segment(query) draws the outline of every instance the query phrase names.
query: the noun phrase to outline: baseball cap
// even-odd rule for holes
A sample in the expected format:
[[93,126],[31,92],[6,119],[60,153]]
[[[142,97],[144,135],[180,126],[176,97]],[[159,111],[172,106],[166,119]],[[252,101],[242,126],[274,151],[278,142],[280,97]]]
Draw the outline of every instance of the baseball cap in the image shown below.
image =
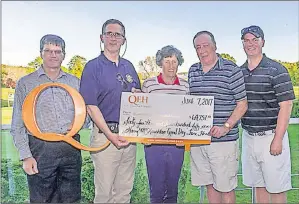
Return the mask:
[[261,37],[264,41],[264,33],[262,29],[259,26],[253,25],[242,29],[241,32],[241,39],[243,39],[246,34],[249,33],[253,34],[254,36],[258,38]]

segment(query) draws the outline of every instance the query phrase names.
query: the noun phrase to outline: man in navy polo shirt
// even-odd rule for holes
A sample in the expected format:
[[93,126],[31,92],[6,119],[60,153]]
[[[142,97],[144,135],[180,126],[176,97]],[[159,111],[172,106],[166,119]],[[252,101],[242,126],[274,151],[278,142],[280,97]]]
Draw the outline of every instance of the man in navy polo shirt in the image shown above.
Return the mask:
[[92,119],[94,124],[91,137],[91,146],[97,147],[103,145],[108,139],[113,143],[104,150],[99,152],[92,152],[91,156],[94,165],[95,203],[130,203],[130,194],[133,188],[134,174],[136,155],[136,144],[131,144],[122,137],[118,135],[118,126],[120,114],[121,92],[134,92],[140,89],[140,82],[134,67],[131,62],[119,56],[121,46],[125,44],[125,27],[119,20],[111,19],[103,23],[101,41],[104,45],[104,49],[98,57],[89,61],[84,68],[81,79],[80,92],[86,103],[88,112]]
[[207,196],[210,203],[235,203],[235,194],[234,190],[237,186],[238,181],[237,177],[238,169],[238,152],[239,148],[238,143],[238,123],[240,119],[247,110],[247,104],[244,80],[242,72],[239,67],[231,61],[225,59],[216,53],[216,42],[213,34],[208,31],[201,31],[196,34],[193,39],[194,47],[201,62],[191,65],[188,75],[190,90],[190,95],[210,96],[214,96],[214,115],[213,126],[210,131],[212,138],[212,143],[209,145],[192,145],[190,154],[191,156],[191,180],[193,185],[200,186],[205,185],[207,188]]
[[248,110],[241,120],[243,129],[242,159],[243,181],[244,185],[256,187],[256,193],[257,203],[270,203],[270,198],[273,203],[287,203],[286,191],[291,189],[291,171],[290,150],[287,129],[292,108],[292,100],[295,99],[292,83],[287,70],[283,65],[267,57],[262,51],[265,42],[264,37],[264,33],[260,27],[256,26],[251,26],[241,30],[241,36],[244,50],[247,56],[247,61],[241,66],[244,76],[245,83],[248,101]]

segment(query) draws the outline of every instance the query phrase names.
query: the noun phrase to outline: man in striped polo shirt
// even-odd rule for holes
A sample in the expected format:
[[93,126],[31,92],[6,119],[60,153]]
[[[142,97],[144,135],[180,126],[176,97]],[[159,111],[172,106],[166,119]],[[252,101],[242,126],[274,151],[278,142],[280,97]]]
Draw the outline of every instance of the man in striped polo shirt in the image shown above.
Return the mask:
[[247,60],[241,67],[243,72],[248,100],[248,110],[241,120],[243,129],[242,161],[243,177],[243,184],[249,186],[256,187],[256,195],[258,203],[270,203],[270,198],[273,203],[286,203],[286,191],[291,189],[291,167],[289,143],[287,129],[292,108],[292,101],[295,97],[290,77],[286,68],[279,63],[272,60],[262,53],[262,48],[264,45],[264,34],[261,28],[257,26],[251,26],[241,30],[241,36],[244,50],[247,56]]
[[198,186],[206,185],[207,189],[207,195],[210,203],[235,203],[235,195],[234,190],[237,186],[238,160],[238,122],[247,109],[247,104],[245,86],[242,71],[232,62],[221,57],[216,51],[216,43],[213,34],[207,31],[201,31],[196,34],[193,39],[194,46],[198,55],[200,62],[191,66],[188,75],[190,90],[190,95],[210,96],[214,96],[214,117],[213,126],[210,131],[212,138],[212,143],[209,145],[191,145],[191,176],[192,184]]

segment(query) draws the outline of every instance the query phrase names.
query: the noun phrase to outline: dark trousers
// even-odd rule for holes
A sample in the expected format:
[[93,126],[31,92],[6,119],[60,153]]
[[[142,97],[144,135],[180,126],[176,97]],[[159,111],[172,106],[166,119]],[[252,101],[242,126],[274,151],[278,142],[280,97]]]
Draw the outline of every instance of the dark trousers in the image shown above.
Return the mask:
[[150,203],[176,203],[178,194],[178,184],[181,172],[181,170],[184,158],[184,147],[177,147],[174,145],[157,145],[153,144],[144,148],[145,154],[146,163],[148,175],[150,190]]
[[[56,203],[69,203],[80,202],[81,198],[81,168],[82,164],[81,151],[64,142],[48,142],[40,140],[32,136],[29,136],[29,143],[32,154],[36,160],[39,173],[32,175],[27,175],[30,195],[30,203],[43,203],[47,202]],[[79,136],[77,134],[76,139],[78,140]]]

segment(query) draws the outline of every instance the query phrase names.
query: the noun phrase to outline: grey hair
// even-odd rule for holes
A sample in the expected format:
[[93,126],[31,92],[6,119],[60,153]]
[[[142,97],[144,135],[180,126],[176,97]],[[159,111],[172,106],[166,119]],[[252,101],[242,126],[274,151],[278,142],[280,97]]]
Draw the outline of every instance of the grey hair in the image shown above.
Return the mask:
[[63,54],[65,54],[65,41],[59,36],[51,34],[46,34],[48,35],[43,36],[40,41],[40,52],[42,52],[44,48],[44,45],[48,44],[52,44],[58,46],[60,46],[62,49]]
[[201,35],[206,34],[210,36],[212,42],[215,46],[215,48],[216,46],[217,48],[216,43],[214,36],[211,32],[207,31],[201,31],[199,32],[195,35],[193,39],[193,44],[195,48],[194,42],[197,37]]
[[103,24],[102,29],[102,34],[104,34],[107,26],[110,24],[116,24],[120,25],[124,36],[125,36],[125,27],[122,22],[116,19],[110,19],[108,20]]
[[168,46],[165,46],[160,50],[157,51],[156,56],[156,64],[161,67],[162,65],[162,60],[167,57],[171,57],[171,56],[175,55],[178,61],[178,64],[181,65],[183,64],[184,60],[184,59],[180,50],[171,45],[166,45]]

